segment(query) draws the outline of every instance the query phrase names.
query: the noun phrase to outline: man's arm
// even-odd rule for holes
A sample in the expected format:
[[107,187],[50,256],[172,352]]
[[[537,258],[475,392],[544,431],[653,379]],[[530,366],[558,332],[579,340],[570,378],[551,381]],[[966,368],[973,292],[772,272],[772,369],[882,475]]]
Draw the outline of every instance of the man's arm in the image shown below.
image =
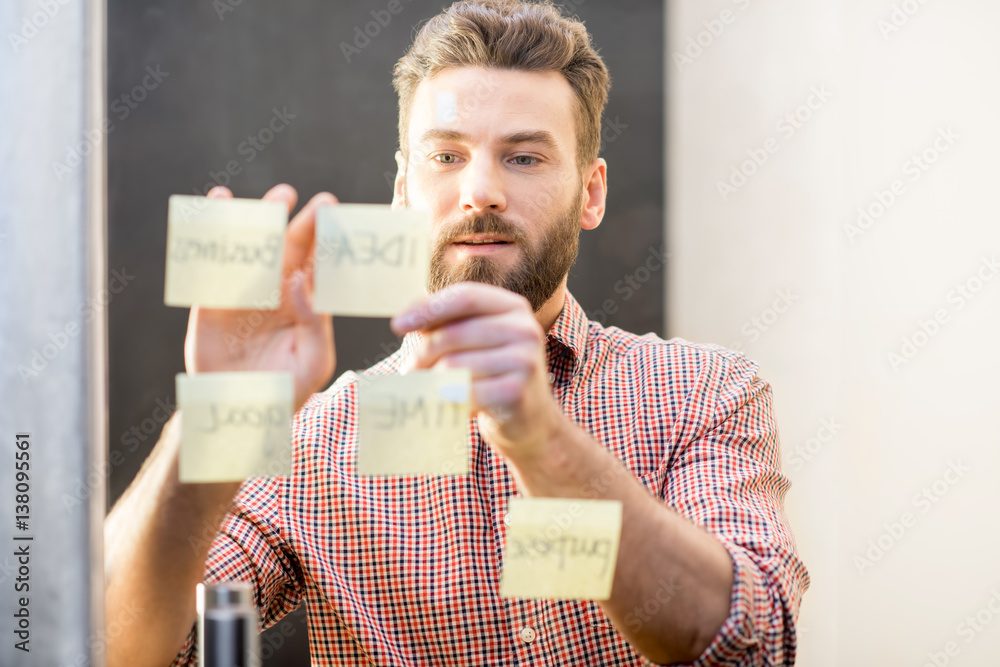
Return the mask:
[[[178,476],[181,413],[171,418],[142,470],[105,521],[106,626],[126,629],[108,640],[108,667],[164,666],[171,663],[185,641],[196,619],[195,596],[196,584],[202,581],[212,540],[240,487],[240,483],[180,484]],[[251,311],[191,309],[185,349],[185,363],[189,373],[228,371],[289,371],[295,380],[295,411],[332,376],[334,365],[332,318],[311,312],[311,264],[316,207],[337,202],[331,193],[316,195],[289,224],[286,233],[281,304],[277,311],[265,313],[264,321],[247,335],[243,325]],[[278,185],[263,198],[286,203],[291,212],[298,196],[290,186]],[[224,188],[214,188],[209,195],[224,198],[233,196]],[[208,535],[209,539],[188,539]]]
[[[761,599],[774,598],[774,585],[735,544],[731,552],[719,539],[652,496],[612,453],[562,413],[549,388],[541,328],[524,299],[493,286],[460,283],[431,296],[392,322],[397,333],[420,328],[426,333],[414,367],[469,367],[473,376],[473,402],[484,438],[505,457],[524,496],[593,497],[620,500],[623,505],[622,535],[611,599],[601,605],[624,637],[649,660],[666,664],[696,660],[717,639],[728,618],[737,634],[734,646],[744,641],[745,626],[756,632],[755,622],[785,624],[783,604],[761,604]],[[756,422],[762,414],[770,422],[769,395],[757,384],[736,377],[738,399],[728,395],[710,418],[719,431],[687,444],[694,459],[706,459],[707,465],[740,470],[728,489],[706,490],[685,502],[717,505],[706,512],[747,511],[777,534],[787,535],[780,508],[782,493],[773,493],[769,478],[778,477],[776,439],[759,433],[723,435],[726,429],[745,430],[747,414],[753,422],[748,430],[761,430]],[[643,608],[664,581],[672,584],[670,604],[660,604],[658,612],[636,628],[625,616],[636,607]],[[691,464],[680,473],[705,485],[705,471]],[[752,462],[748,472],[728,458],[746,458]],[[742,439],[761,451],[734,451]],[[732,527],[719,519],[714,525],[723,532]],[[771,608],[774,613],[758,619],[760,608]],[[804,572],[785,572],[789,578],[803,576]]]
[[115,506],[105,523],[106,603],[106,626],[127,628],[108,640],[108,666],[113,667],[128,665],[169,665],[184,643],[195,621],[195,585],[201,583],[211,540],[189,540],[190,536],[214,533],[221,523],[241,483],[198,484],[188,485],[178,482],[178,457],[182,414],[178,413],[168,421],[156,446],[133,483]]
[[[550,449],[543,460],[513,465],[513,473],[524,496],[579,498],[584,497],[621,501],[623,508],[621,538],[611,597],[600,604],[611,621],[633,647],[652,662],[665,664],[693,662],[702,654],[716,636],[729,615],[733,578],[733,564],[725,548],[715,537],[661,503],[624,466],[619,460],[579,426],[567,419],[553,433]],[[636,607],[643,608],[663,583],[669,582],[669,601],[637,628],[625,618]],[[611,480],[597,493],[593,492],[595,480]]]

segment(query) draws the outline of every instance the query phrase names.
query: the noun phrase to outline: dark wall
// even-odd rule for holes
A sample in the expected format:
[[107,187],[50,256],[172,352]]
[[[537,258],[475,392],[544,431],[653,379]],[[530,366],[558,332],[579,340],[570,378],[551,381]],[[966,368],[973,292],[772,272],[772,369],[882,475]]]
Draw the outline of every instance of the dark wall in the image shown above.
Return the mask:
[[[227,183],[238,197],[259,197],[274,184],[287,181],[297,188],[303,202],[320,190],[330,190],[344,202],[390,202],[396,143],[396,100],[391,85],[391,68],[413,38],[414,27],[447,4],[439,0],[403,0],[399,14],[384,13],[389,1],[337,2],[234,0],[108,0],[109,185],[109,264],[134,278],[110,306],[110,503],[127,487],[151,449],[174,398],[174,374],[183,371],[183,344],[188,311],[162,305],[167,199],[172,193],[204,193],[216,182]],[[580,259],[571,273],[569,287],[591,317],[632,331],[664,333],[663,271],[635,270],[663,246],[663,4],[655,0],[608,2],[580,0],[564,3],[586,23],[614,78],[605,116],[603,157],[608,161],[609,200],[604,224],[582,236]],[[385,320],[335,318],[338,371],[368,366],[399,345]],[[301,613],[285,646],[281,664],[294,665],[306,642]],[[281,129],[261,151],[246,140],[268,125],[277,112]],[[344,51],[366,27],[375,35],[348,56]],[[371,24],[374,10],[387,25]]]

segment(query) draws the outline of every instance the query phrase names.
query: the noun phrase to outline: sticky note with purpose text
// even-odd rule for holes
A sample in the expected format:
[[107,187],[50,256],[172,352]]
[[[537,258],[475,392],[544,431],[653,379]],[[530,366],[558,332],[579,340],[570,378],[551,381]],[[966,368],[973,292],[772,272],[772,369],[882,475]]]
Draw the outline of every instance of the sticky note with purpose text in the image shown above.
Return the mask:
[[404,375],[362,376],[359,380],[357,462],[357,475],[364,476],[432,474],[445,475],[468,474],[468,442],[470,374],[468,369],[441,370],[412,371]]
[[394,210],[388,205],[366,204],[340,204],[320,207],[317,212],[315,256],[315,291],[313,308],[316,312],[350,316],[389,317],[400,312],[425,294],[430,262],[430,223],[426,213],[409,209]]
[[173,194],[169,199],[164,301],[167,306],[273,310],[279,306],[283,262],[284,236],[288,218],[288,209],[284,203],[247,199],[221,199]]
[[506,543],[500,589],[501,597],[604,600],[610,597],[620,539],[623,505],[618,501],[550,498],[509,498],[508,509],[510,524],[506,531]]
[[182,413],[182,426],[179,471],[180,482],[191,483],[237,481],[256,476],[288,476],[291,471],[291,425],[294,389],[292,375],[286,372],[221,372],[190,375],[181,373],[176,376],[177,404]]

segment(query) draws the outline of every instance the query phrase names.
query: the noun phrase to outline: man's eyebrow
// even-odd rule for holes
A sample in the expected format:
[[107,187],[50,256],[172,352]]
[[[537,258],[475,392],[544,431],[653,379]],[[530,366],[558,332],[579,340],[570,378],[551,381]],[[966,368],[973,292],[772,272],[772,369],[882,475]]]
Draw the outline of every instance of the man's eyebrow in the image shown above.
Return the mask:
[[[535,143],[553,151],[558,151],[558,145],[553,134],[546,130],[535,130],[518,132],[506,135],[500,139],[499,144],[507,146],[525,143]],[[435,128],[426,131],[421,138],[421,143],[433,141],[450,141],[460,143],[470,143],[470,137],[464,133],[453,130]]]

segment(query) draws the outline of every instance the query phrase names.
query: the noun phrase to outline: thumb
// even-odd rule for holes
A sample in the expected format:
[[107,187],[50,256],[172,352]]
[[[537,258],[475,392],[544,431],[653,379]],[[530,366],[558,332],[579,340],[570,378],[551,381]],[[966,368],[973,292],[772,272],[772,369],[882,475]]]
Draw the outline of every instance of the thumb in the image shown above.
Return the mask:
[[312,308],[312,300],[308,286],[307,275],[304,271],[296,271],[288,277],[288,294],[294,313],[296,334],[295,339],[301,358],[305,363],[305,374],[303,378],[311,394],[320,385],[330,379],[336,367],[336,359],[332,315],[315,313]]

